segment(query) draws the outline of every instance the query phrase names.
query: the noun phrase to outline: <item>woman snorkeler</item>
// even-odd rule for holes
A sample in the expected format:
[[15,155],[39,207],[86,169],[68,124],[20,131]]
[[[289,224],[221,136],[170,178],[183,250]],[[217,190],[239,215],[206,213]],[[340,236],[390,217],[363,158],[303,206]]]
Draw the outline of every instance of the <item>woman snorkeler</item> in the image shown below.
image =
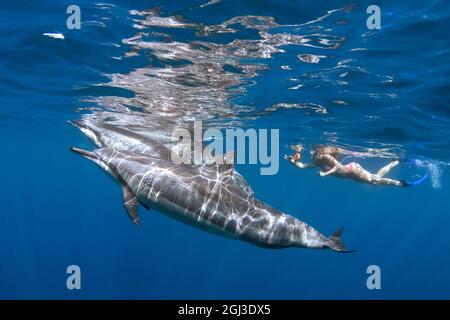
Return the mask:
[[394,167],[399,164],[399,160],[394,160],[379,170],[375,173],[371,173],[365,169],[359,164],[355,162],[351,162],[345,165],[338,161],[343,154],[353,154],[339,147],[327,146],[316,146],[312,152],[312,161],[308,163],[300,163],[302,147],[301,145],[294,146],[295,154],[292,156],[285,155],[284,158],[300,168],[304,169],[318,167],[320,170],[319,175],[323,177],[329,175],[342,178],[347,178],[374,185],[389,185],[401,187],[407,187],[412,185],[402,180],[396,180],[383,177]]

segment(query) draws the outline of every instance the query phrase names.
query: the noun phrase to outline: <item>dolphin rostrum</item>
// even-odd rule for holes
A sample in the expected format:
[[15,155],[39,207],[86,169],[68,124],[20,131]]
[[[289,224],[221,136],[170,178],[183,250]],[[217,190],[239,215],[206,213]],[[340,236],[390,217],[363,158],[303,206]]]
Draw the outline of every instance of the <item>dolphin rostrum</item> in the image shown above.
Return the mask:
[[329,248],[341,252],[349,252],[340,240],[341,228],[330,237],[326,237],[310,226],[294,217],[281,212],[256,199],[248,185],[242,177],[233,175],[233,166],[229,164],[215,164],[199,166],[180,164],[146,155],[106,147],[97,149],[92,152],[76,148],[71,150],[94,162],[111,175],[119,182],[123,189],[124,205],[128,214],[136,224],[140,224],[137,208],[139,202],[148,209],[152,208],[168,216],[206,231],[228,237],[245,241],[261,247],[272,248],[297,247],[321,249]]

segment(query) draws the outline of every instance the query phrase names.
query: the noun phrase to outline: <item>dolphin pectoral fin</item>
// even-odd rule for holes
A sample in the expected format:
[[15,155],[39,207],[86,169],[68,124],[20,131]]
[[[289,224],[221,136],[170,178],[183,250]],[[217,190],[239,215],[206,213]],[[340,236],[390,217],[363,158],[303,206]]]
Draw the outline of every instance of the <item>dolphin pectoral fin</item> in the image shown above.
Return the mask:
[[123,194],[124,206],[128,214],[134,223],[139,226],[141,225],[139,216],[137,212],[138,202],[138,201],[136,197],[132,192],[128,186],[124,185],[122,186]]

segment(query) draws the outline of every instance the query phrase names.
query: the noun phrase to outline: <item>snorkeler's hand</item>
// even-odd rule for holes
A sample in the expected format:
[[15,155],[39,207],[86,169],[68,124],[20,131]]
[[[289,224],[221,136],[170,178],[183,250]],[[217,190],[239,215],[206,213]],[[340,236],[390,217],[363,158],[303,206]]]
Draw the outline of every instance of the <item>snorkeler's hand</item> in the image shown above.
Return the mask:
[[318,174],[322,177],[326,176],[326,173],[321,171],[319,171]]
[[294,161],[292,156],[288,155],[284,155],[284,159],[291,162],[292,163],[296,162]]

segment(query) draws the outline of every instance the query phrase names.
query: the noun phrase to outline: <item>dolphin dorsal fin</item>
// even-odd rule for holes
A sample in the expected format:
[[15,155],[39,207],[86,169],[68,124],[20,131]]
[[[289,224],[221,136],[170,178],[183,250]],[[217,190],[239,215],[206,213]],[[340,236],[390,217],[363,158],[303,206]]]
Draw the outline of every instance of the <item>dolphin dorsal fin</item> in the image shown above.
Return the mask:
[[140,226],[140,219],[138,213],[137,214],[138,201],[136,197],[132,192],[130,188],[126,185],[122,185],[123,196],[124,206],[128,214],[132,220],[136,225]]
[[254,195],[254,193],[252,189],[248,183],[241,174],[240,174],[236,171],[234,171],[233,174],[233,179],[236,184],[244,193],[249,195],[253,197]]
[[217,166],[219,174],[233,175],[234,165],[234,161],[235,155],[234,151],[230,151],[225,154],[223,158],[223,162],[222,164],[218,164]]

